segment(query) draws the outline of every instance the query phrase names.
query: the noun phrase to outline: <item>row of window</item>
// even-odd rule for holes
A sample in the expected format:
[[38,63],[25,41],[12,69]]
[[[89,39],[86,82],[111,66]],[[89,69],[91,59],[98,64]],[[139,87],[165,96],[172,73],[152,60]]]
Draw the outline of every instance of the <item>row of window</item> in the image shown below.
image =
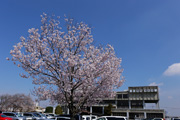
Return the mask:
[[144,94],[129,94],[131,95],[125,94],[117,94],[117,98],[120,99],[133,98],[140,98],[138,99],[145,98],[154,99],[158,99],[158,95],[156,93],[152,93],[146,94],[148,93]]
[[128,98],[128,94],[119,94],[118,93],[117,98]]
[[142,89],[130,89],[129,91],[130,93],[135,92],[157,92],[158,91],[157,88],[152,89],[154,88],[149,89],[151,88],[144,89],[146,88]]

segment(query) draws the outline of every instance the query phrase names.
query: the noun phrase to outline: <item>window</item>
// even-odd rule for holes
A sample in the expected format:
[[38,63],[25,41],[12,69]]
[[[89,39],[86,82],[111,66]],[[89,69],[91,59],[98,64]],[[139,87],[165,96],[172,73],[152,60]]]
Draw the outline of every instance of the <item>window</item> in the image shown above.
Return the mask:
[[16,117],[15,116],[15,114],[11,113],[2,113],[8,116]]
[[5,115],[1,115],[2,118],[3,116],[3,118],[8,116]]
[[96,119],[96,117],[92,116],[92,119]]
[[27,113],[23,114],[23,116],[32,116],[32,114],[28,114]]
[[144,93],[145,92],[148,90],[144,89]]
[[112,117],[107,117],[107,120],[126,120],[124,118]]
[[96,120],[107,120],[104,118],[99,118]]
[[153,88],[152,90],[151,88],[151,92],[154,92]]
[[33,115],[37,117],[41,117],[39,114],[35,113]]
[[128,94],[123,94],[123,98],[128,98]]
[[118,94],[117,98],[118,96],[118,98],[122,98],[122,94]]
[[86,120],[90,120],[90,117],[86,117]]

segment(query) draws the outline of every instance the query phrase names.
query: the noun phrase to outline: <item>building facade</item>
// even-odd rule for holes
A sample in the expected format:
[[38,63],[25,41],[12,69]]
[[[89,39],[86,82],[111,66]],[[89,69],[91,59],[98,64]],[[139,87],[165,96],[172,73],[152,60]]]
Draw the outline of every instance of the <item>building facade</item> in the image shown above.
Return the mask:
[[[102,109],[102,115],[104,112],[104,107],[110,105],[108,104],[112,104],[115,108],[112,109],[112,115],[117,116],[125,116],[130,119],[139,118],[165,118],[165,113],[163,109],[160,109],[159,104],[159,93],[158,86],[142,86],[140,87],[129,87],[127,91],[123,91],[117,92],[115,97],[113,98],[107,98],[103,100],[103,102],[97,105],[90,107],[90,112],[94,113],[93,112],[93,108],[98,108],[101,112]],[[147,103],[151,103],[155,105],[155,108],[149,109],[146,108],[146,104],[149,104]],[[101,110],[100,109],[101,106]]]

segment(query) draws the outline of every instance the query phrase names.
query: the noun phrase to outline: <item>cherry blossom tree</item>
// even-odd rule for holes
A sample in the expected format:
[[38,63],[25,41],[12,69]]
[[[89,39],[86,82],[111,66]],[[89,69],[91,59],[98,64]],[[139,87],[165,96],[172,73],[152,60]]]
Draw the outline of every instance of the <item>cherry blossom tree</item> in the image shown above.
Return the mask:
[[124,81],[122,77],[121,59],[116,57],[114,49],[110,44],[105,47],[93,46],[93,37],[91,34],[91,28],[86,24],[82,22],[76,23],[71,19],[64,18],[66,24],[61,27],[59,17],[50,17],[44,13],[41,17],[42,26],[41,24],[40,30],[33,28],[29,29],[29,35],[27,38],[21,37],[21,42],[17,43],[14,47],[15,48],[9,52],[12,56],[11,60],[19,67],[22,67],[25,72],[27,73],[21,74],[21,77],[26,78],[33,77],[33,84],[37,85],[34,90],[34,94],[37,95],[40,100],[45,100],[49,99],[53,102],[60,104],[67,105],[70,111],[71,117],[80,111],[83,106],[87,105],[91,105],[100,101],[106,97],[112,97],[114,94],[114,90],[120,87]]
[[29,95],[28,96],[24,94],[13,94],[15,95],[3,94],[5,95],[0,95],[0,110],[5,111],[13,111],[20,112],[18,111],[23,112],[29,112],[34,110],[35,108],[34,102],[33,101]]
[[8,94],[3,94],[5,95],[0,95],[0,110],[3,111],[8,111],[9,108],[11,108],[10,100],[12,99],[10,99],[12,96]]

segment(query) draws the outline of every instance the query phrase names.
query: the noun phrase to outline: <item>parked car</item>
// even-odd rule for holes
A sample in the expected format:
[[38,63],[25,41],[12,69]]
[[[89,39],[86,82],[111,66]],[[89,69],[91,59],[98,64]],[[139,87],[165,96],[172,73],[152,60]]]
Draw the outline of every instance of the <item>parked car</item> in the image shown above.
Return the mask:
[[24,117],[17,113],[13,112],[3,112],[3,114],[13,119],[14,120],[25,120],[25,117]]
[[50,113],[48,114],[54,117],[56,116],[56,114]]
[[97,116],[93,115],[82,115],[82,120],[96,120],[97,118]]
[[56,117],[55,120],[70,120],[70,117]]
[[26,119],[39,120],[44,120],[43,116],[42,118],[41,115],[35,112],[29,112],[27,113],[23,113],[23,115]]
[[34,112],[34,114],[36,114],[40,115],[42,119],[47,119],[46,115],[38,112]]
[[[60,115],[54,116],[58,119],[56,120],[62,120],[60,118],[66,117],[64,118],[67,119],[69,118],[70,120],[70,115],[68,114],[62,114],[64,115]],[[82,120],[82,116],[80,115],[76,115],[74,116],[75,120]]]
[[53,115],[46,113],[47,114],[43,114],[48,118],[46,119],[55,119],[55,116],[53,116],[54,114]]
[[164,120],[166,119],[160,118],[154,118],[151,120]]
[[12,118],[8,117],[5,115],[1,113],[0,116],[0,120],[12,120]]
[[180,118],[171,118],[171,120],[180,120]]
[[97,120],[127,120],[127,118],[123,116],[100,116],[102,117],[98,117]]

